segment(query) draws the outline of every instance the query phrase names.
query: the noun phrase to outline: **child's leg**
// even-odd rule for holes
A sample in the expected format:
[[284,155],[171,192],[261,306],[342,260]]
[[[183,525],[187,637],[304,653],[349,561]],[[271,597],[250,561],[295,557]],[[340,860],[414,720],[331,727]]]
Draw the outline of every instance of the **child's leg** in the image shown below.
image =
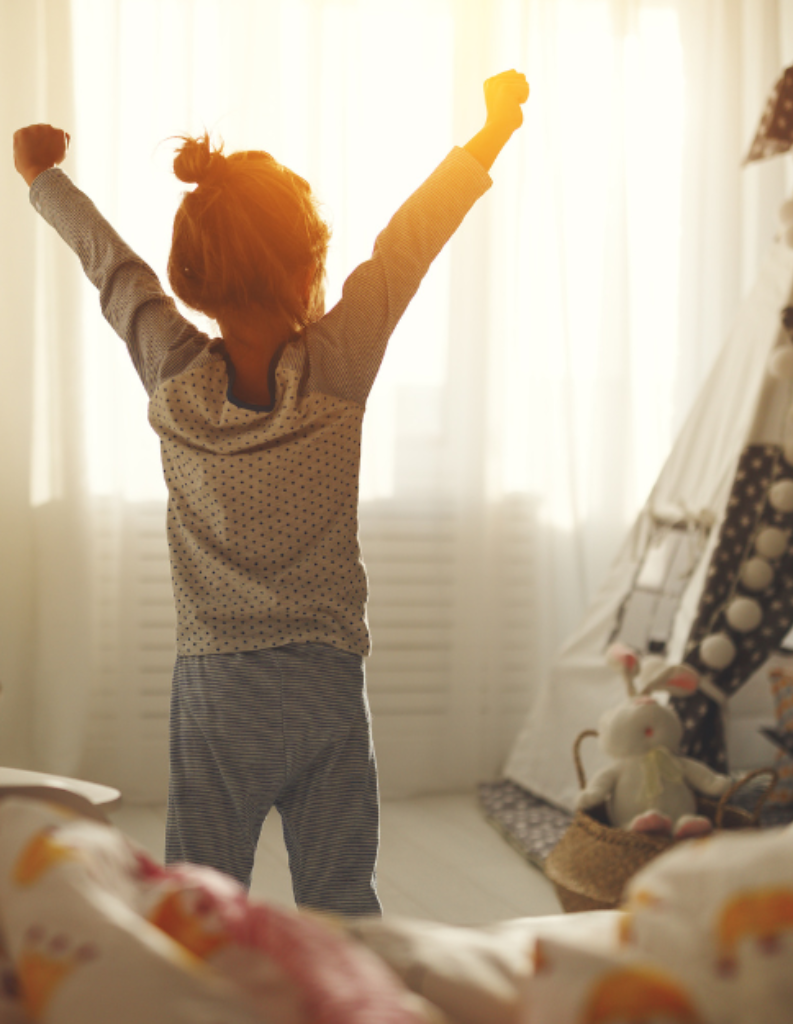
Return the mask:
[[187,861],[220,869],[248,888],[262,822],[285,781],[280,667],[271,650],[176,659],[171,706],[170,780],[166,843],[166,862]]
[[282,819],[297,905],[344,915],[380,914],[381,907],[376,893],[375,871],[379,840],[379,806],[377,781],[362,658],[321,645],[309,644],[278,649],[285,667],[284,714],[286,755],[289,766],[288,781],[276,803]]

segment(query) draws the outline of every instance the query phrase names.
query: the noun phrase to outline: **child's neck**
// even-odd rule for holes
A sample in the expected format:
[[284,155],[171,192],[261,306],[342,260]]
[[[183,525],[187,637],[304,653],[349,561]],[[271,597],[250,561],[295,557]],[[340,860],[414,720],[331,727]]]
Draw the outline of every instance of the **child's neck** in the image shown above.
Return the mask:
[[247,404],[262,406],[269,406],[273,399],[269,386],[269,367],[276,352],[293,334],[293,327],[283,319],[270,316],[264,310],[257,309],[238,312],[217,318],[227,353],[235,369],[233,397]]

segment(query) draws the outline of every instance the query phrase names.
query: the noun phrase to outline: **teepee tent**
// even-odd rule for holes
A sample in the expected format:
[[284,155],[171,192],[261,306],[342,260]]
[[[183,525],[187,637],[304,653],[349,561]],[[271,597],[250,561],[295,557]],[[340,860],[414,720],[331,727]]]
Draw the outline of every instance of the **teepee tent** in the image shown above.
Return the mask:
[[[782,649],[793,624],[793,204],[782,207],[782,227],[724,347],[650,495],[598,595],[577,630],[562,647],[507,760],[504,776],[545,800],[571,810],[578,790],[570,749],[580,731],[596,726],[601,713],[624,697],[624,685],[604,656],[614,640],[673,661],[686,661],[698,670],[703,681],[697,694],[675,702],[684,724],[683,751],[724,771],[729,766],[724,723],[734,694],[749,681],[759,680],[768,691],[769,674],[779,670],[780,659],[793,669],[793,656]],[[793,67],[777,81],[746,161],[777,155],[793,146]],[[600,755],[593,750],[587,756],[590,770],[597,769]]]

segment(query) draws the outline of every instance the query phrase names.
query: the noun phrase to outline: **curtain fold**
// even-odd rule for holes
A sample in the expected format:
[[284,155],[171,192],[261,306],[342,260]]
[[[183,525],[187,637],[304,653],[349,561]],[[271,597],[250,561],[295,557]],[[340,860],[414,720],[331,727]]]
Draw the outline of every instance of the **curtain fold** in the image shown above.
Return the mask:
[[[24,199],[24,187],[13,168],[6,148],[6,159],[0,163],[0,209],[5,238],[0,248],[0,284],[5,321],[4,373],[0,378],[0,420],[3,437],[10,440],[4,446],[0,492],[0,682],[4,690],[0,699],[0,750],[13,763],[26,763],[30,756],[30,742],[33,632],[32,529],[29,500],[29,472],[32,442],[31,404],[33,371],[29,322],[34,303],[35,246]],[[3,0],[0,13],[6,31],[0,32],[0,54],[3,66],[13,73],[17,87],[26,98],[35,93],[37,82],[36,68],[26,64],[35,46],[35,24],[14,0]],[[10,101],[11,92],[7,86],[0,91],[0,108],[5,139],[9,143],[15,112]],[[20,51],[20,41],[25,39],[24,56]],[[29,101],[31,112],[35,107],[35,101]]]
[[[551,659],[595,592],[690,408],[775,229],[776,210],[790,184],[786,158],[743,170],[740,165],[773,80],[793,57],[793,0],[165,0],[1,0],[5,132],[39,119],[74,129],[67,171],[162,277],[179,186],[170,173],[173,135],[208,130],[236,148],[266,148],[313,183],[332,225],[329,302],[397,206],[455,143],[464,143],[483,121],[481,81],[504,67],[525,70],[533,86],[525,123],[493,168],[494,187],[437,262],[394,336],[367,409],[361,484],[361,541],[371,577],[374,647],[368,674],[384,791],[395,794],[460,787],[497,772]],[[156,439],[146,423],[145,396],[121,345],[100,317],[95,294],[49,228],[38,223],[8,162],[2,166],[4,234],[0,255],[9,334],[2,406],[5,437],[0,589],[0,759],[117,783],[133,799],[157,799],[163,794],[173,619],[164,536],[164,493]]]
[[[2,763],[33,764],[50,769],[75,769],[81,756],[91,652],[89,554],[83,423],[83,382],[77,271],[70,259],[61,252],[27,203],[25,186],[13,170],[8,145],[2,169],[3,216],[2,281],[8,359],[2,406],[5,443],[3,480],[2,579],[0,586],[0,670],[5,691],[0,718],[2,733]],[[73,80],[70,5],[48,0],[23,5],[7,0],[1,6],[4,87],[3,134],[9,144],[14,129],[41,120],[69,125],[73,119]]]

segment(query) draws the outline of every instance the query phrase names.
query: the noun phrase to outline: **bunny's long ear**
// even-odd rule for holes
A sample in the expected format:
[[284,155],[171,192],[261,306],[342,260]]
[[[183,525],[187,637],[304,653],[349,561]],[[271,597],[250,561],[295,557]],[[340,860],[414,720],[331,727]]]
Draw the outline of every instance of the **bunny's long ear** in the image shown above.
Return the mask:
[[642,690],[643,695],[659,690],[664,690],[674,696],[682,697],[691,695],[698,689],[700,676],[694,669],[686,664],[669,666],[648,682]]
[[626,645],[619,643],[614,643],[607,648],[606,656],[607,662],[621,669],[628,691],[629,696],[636,696],[636,691],[634,680],[639,671],[640,665],[637,653]]

